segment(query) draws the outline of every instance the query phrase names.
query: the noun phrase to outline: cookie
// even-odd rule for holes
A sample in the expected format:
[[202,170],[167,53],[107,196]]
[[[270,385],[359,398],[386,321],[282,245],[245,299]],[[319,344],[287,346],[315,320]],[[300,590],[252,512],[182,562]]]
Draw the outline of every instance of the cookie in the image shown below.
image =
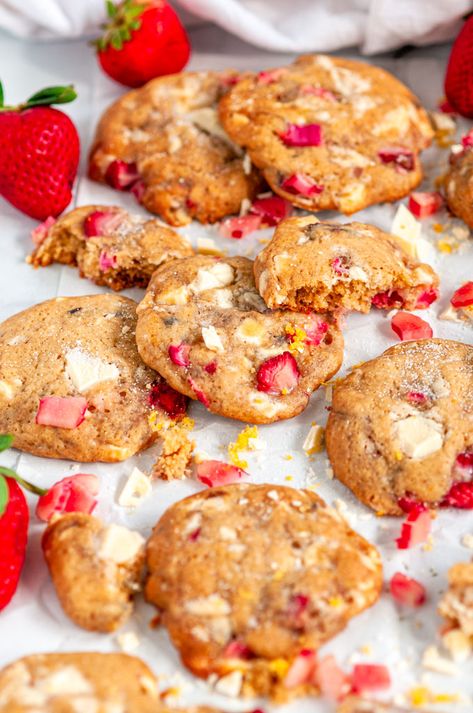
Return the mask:
[[260,185],[260,177],[243,161],[243,153],[224,132],[217,115],[217,103],[236,76],[230,72],[194,72],[161,77],[150,82],[143,87],[126,94],[107,109],[99,124],[90,158],[89,174],[92,179],[108,183],[119,190],[133,189],[140,202],[150,211],[159,214],[171,225],[184,225],[195,219],[205,223],[212,223],[229,214],[239,213],[243,201],[254,196]]
[[82,652],[78,653],[58,653],[31,655],[17,660],[0,671],[0,713],[41,713],[113,713],[123,711],[128,713],[213,713],[209,708],[170,709],[160,701],[156,678],[146,664],[136,657],[115,653],[105,653]]
[[[158,436],[148,420],[153,409],[165,416],[159,405],[160,378],[141,361],[135,343],[136,303],[130,299],[110,294],[56,298],[32,307],[11,317],[0,325],[0,432],[14,434],[14,447],[36,455],[54,458],[65,458],[85,462],[103,461],[108,462],[122,461],[151,444]],[[180,410],[185,410],[185,398]],[[174,394],[181,402],[184,397]]]
[[464,660],[473,653],[473,562],[468,563],[458,563],[451,567],[448,574],[448,589],[440,601],[438,610],[440,615],[446,619],[446,626],[443,631],[443,643],[450,652],[453,658],[460,661]]
[[273,190],[299,207],[315,211],[333,208],[348,215],[376,203],[397,200],[407,195],[423,179],[418,153],[430,144],[433,133],[427,114],[420,106],[417,98],[399,81],[381,68],[343,58],[320,55],[307,55],[299,58],[291,65],[244,78],[220,101],[220,117],[225,130],[235,142],[247,150],[252,161],[261,171]]
[[169,508],[156,525],[147,545],[148,577],[145,596],[162,611],[162,619],[185,664],[196,676],[217,678],[216,689],[231,695],[267,695],[279,697],[309,692],[310,686],[301,684],[295,691],[286,676],[301,651],[316,649],[345,627],[351,618],[376,602],[382,586],[381,561],[377,550],[351,529],[338,513],[330,508],[313,492],[272,485],[237,484],[210,488],[178,502]]
[[380,514],[400,515],[411,503],[420,502],[430,507],[447,506],[467,507],[465,500],[472,499],[473,449],[473,347],[459,342],[439,339],[402,342],[387,350],[380,356],[357,367],[345,378],[334,385],[332,404],[325,435],[328,456],[335,476],[354,492],[357,498]]
[[404,251],[395,237],[373,226],[360,223],[343,224],[319,222],[315,217],[290,217],[279,224],[271,241],[256,258],[254,265],[256,286],[268,307],[303,311],[307,309],[322,312],[341,309],[368,312],[372,305],[381,308],[425,309],[437,298],[439,278],[430,266],[416,261]]
[[143,360],[162,375],[174,389],[202,402],[212,412],[232,418],[255,423],[266,423],[295,416],[306,407],[311,393],[339,369],[343,354],[343,339],[335,322],[324,316],[268,310],[255,288],[252,261],[242,257],[219,259],[209,256],[195,256],[161,267],[153,276],[144,299],[138,308],[137,345]]
[[455,145],[450,157],[450,165],[444,179],[444,191],[448,207],[452,213],[460,218],[471,228],[473,228],[473,136],[468,134],[464,139],[468,139],[463,145]]
[[167,261],[192,255],[194,250],[185,238],[155,219],[146,219],[115,206],[92,205],[76,208],[43,229],[40,225],[41,240],[28,260],[34,267],[43,267],[56,262],[69,265],[77,265],[81,275],[98,285],[104,285],[116,290],[132,287],[146,287],[155,269]]
[[114,631],[126,622],[133,610],[133,596],[140,588],[142,570],[144,562],[144,540],[140,534],[115,524],[106,526],[97,518],[83,513],[71,513],[53,520],[45,530],[42,540],[43,551],[59,600],[65,612],[78,626],[92,631],[105,632]]

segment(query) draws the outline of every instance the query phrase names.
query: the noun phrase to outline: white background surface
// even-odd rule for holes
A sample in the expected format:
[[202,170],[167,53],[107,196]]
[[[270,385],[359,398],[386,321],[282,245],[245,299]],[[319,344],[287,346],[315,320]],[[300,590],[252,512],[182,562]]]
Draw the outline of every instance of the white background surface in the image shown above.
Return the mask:
[[[353,526],[382,550],[386,581],[398,569],[418,578],[428,589],[428,604],[416,611],[399,611],[388,594],[384,594],[376,606],[351,622],[347,629],[321,651],[334,653],[346,669],[356,660],[386,663],[391,669],[394,693],[400,694],[424,680],[434,692],[455,692],[473,696],[473,660],[463,664],[454,678],[425,672],[420,665],[421,652],[437,639],[440,622],[435,610],[439,595],[446,587],[446,571],[453,562],[470,559],[471,552],[461,545],[461,535],[473,532],[473,512],[442,511],[433,526],[434,546],[429,552],[420,547],[400,553],[394,546],[401,522],[393,518],[379,519],[356,502],[348,490],[327,478],[324,453],[311,463],[320,494],[331,503],[339,499],[348,505],[348,517]],[[93,202],[116,203],[140,211],[133,198],[92,183],[84,177],[85,161],[98,115],[123,90],[99,72],[92,52],[83,41],[25,43],[0,35],[0,66],[8,103],[19,101],[45,85],[74,82],[80,99],[66,108],[80,131],[82,142],[82,166],[74,197],[76,206]],[[116,637],[91,634],[73,626],[60,610],[42,558],[40,543],[42,528],[33,518],[27,559],[20,587],[13,602],[0,616],[0,665],[22,655],[43,651],[118,650]],[[0,319],[40,301],[59,295],[81,295],[101,290],[78,276],[74,269],[56,266],[34,271],[24,260],[32,247],[29,234],[35,224],[0,199]],[[168,504],[201,488],[193,481],[154,484],[153,494],[136,513],[128,514],[115,504],[116,495],[134,463],[146,471],[154,460],[152,451],[118,465],[92,464],[80,467],[64,461],[48,461],[12,451],[1,456],[4,464],[16,467],[23,476],[45,486],[75,471],[95,473],[101,478],[100,503],[95,513],[108,520],[137,526],[146,536]],[[287,483],[285,476],[293,476],[292,486],[307,485],[309,463],[301,447],[311,421],[326,423],[326,405],[323,389],[314,395],[307,411],[294,420],[259,428],[268,446],[260,455],[249,455],[251,482]],[[211,695],[206,685],[184,672],[164,631],[148,629],[154,609],[141,602],[135,617],[125,628],[139,634],[140,646],[135,652],[149,662],[155,672],[174,682],[176,671],[184,678],[183,700],[190,702],[210,701],[227,710],[251,710],[255,703],[239,703]],[[290,61],[290,56],[266,54],[207,27],[195,30],[192,69],[232,67],[254,69]],[[470,326],[437,321],[436,315],[445,307],[454,288],[473,277],[471,243],[452,256],[440,254],[434,247],[434,234],[426,227],[423,235],[432,242],[429,262],[442,273],[441,300],[421,315],[432,324],[435,336],[456,338],[472,344],[473,330]],[[400,59],[377,58],[377,62],[392,71],[415,90],[428,108],[433,108],[442,94],[442,83],[447,47],[418,50]],[[375,356],[396,341],[384,312],[377,311],[369,316],[354,315],[348,319],[345,331],[346,348],[343,372],[351,365]],[[195,436],[200,450],[215,458],[226,458],[226,447],[245,425],[207,415],[202,405],[193,403],[190,412],[196,421]],[[194,225],[181,230],[190,237],[209,236],[234,253],[261,248],[258,238],[271,235],[269,229],[239,241],[220,239],[215,229]],[[355,216],[389,230],[396,206],[377,206]],[[319,713],[333,711],[333,705],[322,701],[309,700],[276,709],[283,713]],[[430,178],[440,173],[448,152],[431,149],[424,155]],[[472,711],[471,701],[462,706],[453,706],[452,710]],[[373,650],[369,657],[358,650],[368,645]],[[447,706],[427,706],[433,710],[450,710]],[[139,298],[140,290],[127,292]],[[289,461],[282,456],[289,453],[294,457]],[[445,213],[434,220],[446,221]],[[274,710],[265,704],[264,711]]]

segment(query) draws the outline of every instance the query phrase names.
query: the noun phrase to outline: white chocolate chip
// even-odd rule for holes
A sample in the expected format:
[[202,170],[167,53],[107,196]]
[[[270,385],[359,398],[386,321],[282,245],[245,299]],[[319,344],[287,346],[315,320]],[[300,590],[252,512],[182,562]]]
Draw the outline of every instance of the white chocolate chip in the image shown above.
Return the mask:
[[422,666],[429,670],[443,674],[453,676],[458,673],[457,668],[453,662],[443,657],[440,653],[435,645],[432,645],[427,647],[423,654],[422,661]]
[[135,508],[152,492],[151,479],[136,467],[133,470],[120,494],[118,500],[118,504],[123,507],[130,508]]
[[79,695],[89,695],[94,692],[90,683],[76,667],[72,666],[66,666],[55,671],[44,678],[39,680],[37,684],[38,688],[43,692],[48,695],[54,696],[67,695],[71,697]]
[[101,383],[117,379],[120,373],[118,367],[114,364],[105,362],[98,357],[93,356],[84,352],[79,348],[75,348],[67,352],[65,359],[66,363],[66,373],[79,393],[82,393],[95,386]]
[[232,528],[230,528],[226,526],[221,526],[219,529],[219,534],[221,538],[221,539],[229,541],[236,540],[237,538],[237,531]]
[[189,112],[184,118],[186,119],[205,132],[219,138],[232,147],[237,155],[241,155],[241,148],[235,144],[224,130],[219,120],[217,110],[212,107],[203,107]]
[[206,597],[200,597],[189,600],[184,604],[185,610],[191,614],[198,616],[216,617],[230,614],[231,610],[230,605],[219,594],[212,594]]
[[247,175],[251,174],[252,166],[251,160],[249,154],[245,153],[242,164],[244,173]]
[[234,271],[231,265],[223,261],[219,261],[209,268],[200,268],[195,279],[189,286],[190,290],[197,293],[206,290],[223,287],[226,287],[232,283],[234,279]]
[[101,559],[110,560],[118,564],[122,564],[132,561],[138,554],[142,548],[145,541],[141,534],[135,531],[132,531],[122,526],[114,524],[110,524],[104,531],[101,544],[97,554]]
[[421,415],[411,415],[394,423],[394,433],[399,442],[400,449],[407,456],[413,458],[424,458],[439,450],[442,446],[443,442],[443,430],[441,424],[434,420]]
[[454,305],[449,304],[449,306],[441,313],[438,316],[439,319],[442,320],[452,321],[461,323],[463,321],[458,310],[452,306]]
[[140,641],[136,633],[132,631],[126,631],[128,632],[123,632],[117,635],[117,641],[120,648],[123,652],[128,653],[133,651],[137,649],[140,645]]
[[187,304],[189,296],[189,291],[187,286],[182,286],[166,293],[158,296],[157,304],[174,305],[182,305]]
[[312,426],[305,439],[302,447],[306,454],[309,455],[320,452],[323,448],[324,434],[324,430],[322,426],[316,424],[312,425]]
[[217,331],[214,326],[211,325],[207,327],[202,327],[201,334],[206,347],[210,350],[215,352],[222,353],[225,351],[222,341]]
[[0,396],[3,396],[6,400],[10,400],[13,398],[15,391],[11,382],[9,382],[5,380],[1,380],[0,383]]
[[217,692],[230,697],[238,697],[241,691],[243,676],[242,671],[236,670],[218,679],[215,685],[215,689]]
[[401,203],[396,213],[391,228],[391,233],[395,236],[402,247],[411,257],[418,258],[418,249],[417,242],[421,236],[422,227],[420,222],[416,220],[411,212]]
[[264,326],[257,320],[249,316],[248,318],[244,319],[236,331],[236,335],[242,342],[258,345],[262,344],[262,339],[265,333]]
[[348,276],[350,280],[357,280],[366,283],[368,280],[368,276],[365,270],[357,265],[350,267],[348,272]]

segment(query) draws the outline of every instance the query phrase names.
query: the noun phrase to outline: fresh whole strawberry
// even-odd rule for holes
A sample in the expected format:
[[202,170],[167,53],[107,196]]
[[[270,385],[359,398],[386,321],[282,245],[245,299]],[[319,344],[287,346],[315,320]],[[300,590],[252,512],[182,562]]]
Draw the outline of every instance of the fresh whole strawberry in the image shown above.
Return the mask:
[[163,0],[124,0],[117,4],[110,1],[106,2],[107,12],[110,21],[103,26],[104,34],[96,43],[99,61],[105,73],[118,82],[129,87],[139,87],[156,77],[180,72],[187,63],[190,53],[190,44],[187,34],[174,10]]
[[72,196],[71,190],[77,171],[80,149],[79,139],[76,128],[68,116],[49,105],[69,102],[76,98],[76,94],[72,87],[49,87],[35,94],[24,103],[14,107],[4,105],[2,87],[0,83],[0,195],[21,211],[34,218],[42,221],[51,216],[56,217],[68,206]]
[[445,80],[445,91],[448,101],[455,111],[466,117],[473,118],[473,16],[469,16],[462,28],[453,45],[450,55]]

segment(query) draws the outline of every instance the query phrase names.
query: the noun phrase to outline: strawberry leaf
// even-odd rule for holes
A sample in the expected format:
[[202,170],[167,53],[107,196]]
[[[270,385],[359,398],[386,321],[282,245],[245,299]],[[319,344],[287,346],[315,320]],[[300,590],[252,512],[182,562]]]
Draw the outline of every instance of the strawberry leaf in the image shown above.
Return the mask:
[[22,107],[23,108],[27,108],[35,106],[69,103],[75,99],[77,95],[72,85],[66,86],[58,86],[48,87],[32,95]]
[[0,434],[0,452],[1,452],[10,448],[13,442],[13,436],[9,434]]
[[111,0],[107,0],[106,5],[107,15],[111,18],[113,19],[117,14],[118,10],[117,6]]
[[9,491],[6,479],[0,475],[0,517],[2,517],[6,510],[8,504],[9,496]]
[[0,107],[3,107],[4,103],[4,95],[3,86],[1,82],[0,83]]
[[4,466],[0,466],[0,477],[3,475],[11,478],[15,480],[23,487],[27,490],[35,494],[40,496],[45,494],[48,491],[27,481],[22,478],[13,470]]

